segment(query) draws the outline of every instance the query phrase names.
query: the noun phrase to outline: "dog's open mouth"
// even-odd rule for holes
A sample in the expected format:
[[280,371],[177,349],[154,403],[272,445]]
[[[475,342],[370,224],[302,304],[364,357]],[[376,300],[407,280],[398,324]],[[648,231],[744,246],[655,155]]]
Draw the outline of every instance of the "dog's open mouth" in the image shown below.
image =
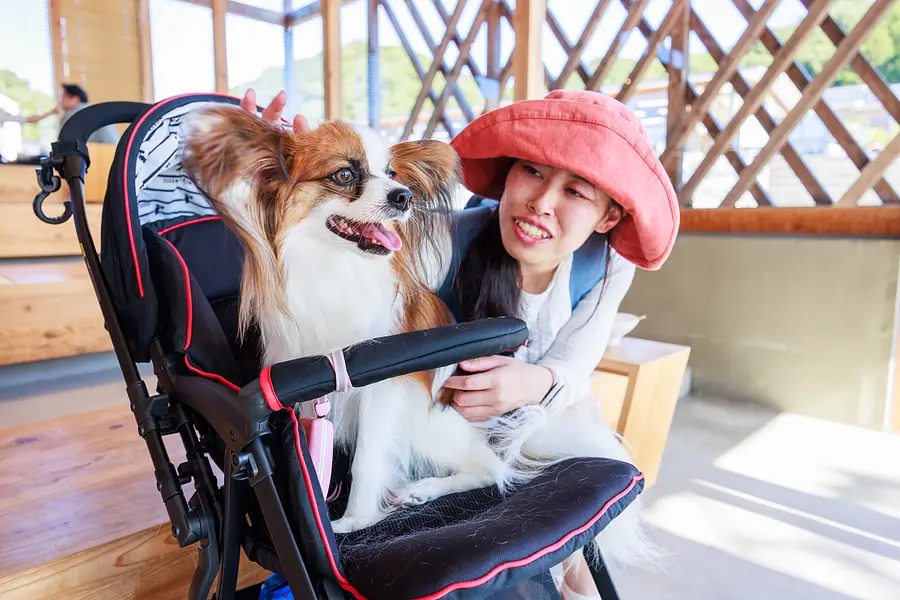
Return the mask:
[[402,245],[400,237],[395,233],[387,229],[381,222],[359,222],[332,214],[326,222],[327,229],[340,237],[356,244],[360,250],[373,254],[384,255],[400,249]]

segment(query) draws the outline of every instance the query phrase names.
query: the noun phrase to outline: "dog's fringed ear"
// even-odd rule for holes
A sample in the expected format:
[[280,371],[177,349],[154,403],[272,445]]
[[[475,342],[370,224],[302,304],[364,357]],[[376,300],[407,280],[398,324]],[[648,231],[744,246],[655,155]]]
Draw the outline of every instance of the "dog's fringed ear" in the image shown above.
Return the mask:
[[198,110],[187,117],[184,125],[185,143],[182,161],[183,170],[206,196],[227,227],[239,238],[246,251],[242,285],[239,328],[242,335],[257,315],[275,310],[286,314],[286,304],[277,287],[280,279],[274,242],[281,213],[280,203],[287,189],[292,186],[286,155],[293,141],[290,133],[239,107],[223,105]]
[[285,163],[285,145],[289,143],[290,133],[239,107],[228,105],[220,105],[194,111],[185,118],[184,131],[186,140],[182,164],[186,173],[212,197],[218,198],[224,190],[238,179],[245,179],[249,183],[260,183],[252,180],[263,178],[289,179],[289,168]]
[[391,146],[390,168],[396,173],[395,180],[409,187],[414,197],[414,204],[432,211],[450,210],[454,194],[461,181],[461,169],[459,157],[454,149],[448,143],[432,140],[420,140],[400,142]]

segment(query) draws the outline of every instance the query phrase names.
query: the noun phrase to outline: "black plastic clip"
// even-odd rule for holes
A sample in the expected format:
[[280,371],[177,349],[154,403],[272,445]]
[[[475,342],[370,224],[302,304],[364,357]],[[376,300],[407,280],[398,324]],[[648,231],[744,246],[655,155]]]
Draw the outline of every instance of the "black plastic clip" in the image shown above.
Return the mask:
[[59,176],[54,173],[54,168],[62,165],[62,158],[54,157],[46,157],[41,159],[41,167],[36,172],[38,183],[42,191],[35,196],[33,203],[33,209],[36,216],[43,221],[49,224],[57,225],[66,222],[72,215],[71,200],[64,201],[64,210],[61,216],[53,217],[47,216],[42,207],[44,201],[50,194],[59,190],[61,186],[61,180]]

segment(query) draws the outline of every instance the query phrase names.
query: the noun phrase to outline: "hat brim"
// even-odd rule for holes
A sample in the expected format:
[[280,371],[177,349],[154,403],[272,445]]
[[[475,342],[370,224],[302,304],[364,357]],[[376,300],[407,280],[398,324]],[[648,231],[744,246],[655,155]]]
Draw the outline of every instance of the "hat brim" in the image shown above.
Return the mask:
[[497,200],[501,199],[507,173],[516,158],[565,169],[583,177],[614,199],[627,213],[610,232],[610,244],[625,259],[646,270],[656,270],[663,264],[673,248],[679,227],[680,213],[676,194],[662,165],[652,150],[639,122],[624,106],[604,95],[600,102],[571,101],[556,99],[522,101],[491,111],[469,124],[451,143],[461,159],[465,186],[475,194]]

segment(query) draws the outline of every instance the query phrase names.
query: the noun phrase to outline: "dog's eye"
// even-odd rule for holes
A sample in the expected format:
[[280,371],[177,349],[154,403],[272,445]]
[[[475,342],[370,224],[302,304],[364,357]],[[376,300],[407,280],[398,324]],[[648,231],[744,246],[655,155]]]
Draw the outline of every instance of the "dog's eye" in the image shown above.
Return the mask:
[[354,172],[349,168],[342,168],[333,174],[331,177],[334,182],[340,185],[347,185],[353,182],[355,178]]
[[396,178],[397,174],[395,170],[388,169],[386,172],[387,177],[392,180]]

